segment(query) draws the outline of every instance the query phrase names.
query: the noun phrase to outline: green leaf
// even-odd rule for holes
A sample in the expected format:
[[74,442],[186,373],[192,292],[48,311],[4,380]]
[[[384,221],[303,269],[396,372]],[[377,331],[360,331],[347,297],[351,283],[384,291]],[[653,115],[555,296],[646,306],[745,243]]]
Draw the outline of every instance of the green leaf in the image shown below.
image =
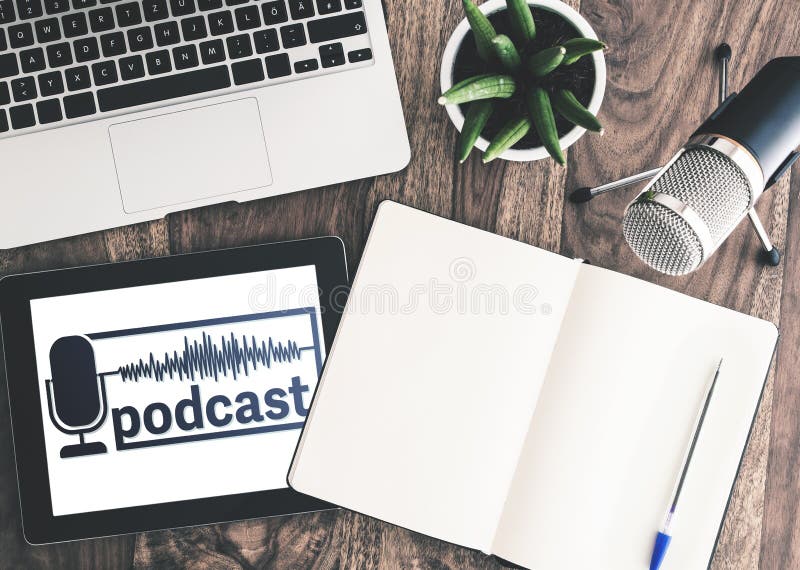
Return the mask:
[[606,45],[604,43],[594,39],[580,37],[568,40],[563,43],[564,48],[567,50],[563,62],[564,65],[571,65],[577,61],[582,57],[595,51],[605,49]]
[[490,61],[494,53],[492,44],[492,40],[497,34],[493,26],[489,20],[471,0],[463,0],[464,9],[468,21],[473,32],[479,56],[486,62]]
[[453,92],[458,90],[464,87],[481,79],[492,77],[494,74],[487,73],[469,77],[455,84],[449,89],[445,93],[445,94]]
[[543,145],[553,159],[561,165],[565,164],[565,158],[561,149],[558,135],[555,123],[555,119],[549,97],[545,90],[537,87],[533,89],[529,92],[526,100],[530,116]]
[[488,74],[472,77],[460,82],[452,87],[437,100],[441,104],[460,104],[483,99],[498,98],[504,99],[509,98],[513,95],[516,89],[516,83],[513,77],[506,75],[492,75]]
[[524,137],[529,131],[532,123],[528,117],[523,116],[517,119],[513,119],[505,125],[491,142],[487,148],[482,159],[484,164],[490,162],[498,157]]
[[573,93],[566,89],[560,89],[554,93],[551,102],[556,111],[565,118],[574,124],[594,132],[598,132],[602,134],[603,130],[602,126],[595,116],[579,102]]
[[528,68],[535,77],[542,77],[548,74],[557,68],[563,61],[566,51],[565,47],[559,46],[555,46],[545,49],[533,55],[528,62]]
[[518,40],[523,48],[536,37],[536,29],[531,9],[526,0],[507,0],[507,9],[511,27],[515,36]]
[[476,141],[491,115],[494,107],[494,103],[491,99],[487,99],[474,102],[470,104],[467,110],[464,123],[456,145],[457,158],[460,163],[465,162],[469,155]]
[[518,69],[521,63],[520,56],[514,44],[508,36],[504,35],[497,35],[492,41],[495,54],[505,69],[512,72]]
[[646,203],[652,200],[656,196],[656,192],[652,190],[647,191],[643,192],[634,200],[638,203]]

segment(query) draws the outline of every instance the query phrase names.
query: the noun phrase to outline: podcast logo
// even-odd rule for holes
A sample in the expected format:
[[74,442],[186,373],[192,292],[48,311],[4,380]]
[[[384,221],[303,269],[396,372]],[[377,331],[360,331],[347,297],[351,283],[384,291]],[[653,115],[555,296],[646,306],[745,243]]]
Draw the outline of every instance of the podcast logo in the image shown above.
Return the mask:
[[61,433],[78,436],[78,442],[61,447],[60,456],[66,458],[108,453],[107,441],[86,441],[88,435],[109,431],[104,428],[110,414],[114,447],[120,451],[298,429],[303,425],[313,390],[322,367],[322,355],[316,308],[307,307],[295,309],[97,333],[61,337],[52,344],[50,351],[51,378],[44,380],[50,421]]

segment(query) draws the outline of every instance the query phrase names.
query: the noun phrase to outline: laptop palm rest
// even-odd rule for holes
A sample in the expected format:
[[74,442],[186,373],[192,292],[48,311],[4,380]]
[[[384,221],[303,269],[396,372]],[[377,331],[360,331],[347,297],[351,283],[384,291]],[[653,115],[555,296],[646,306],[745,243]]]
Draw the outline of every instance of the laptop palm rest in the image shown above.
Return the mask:
[[240,100],[110,125],[109,130],[124,212],[131,213],[175,205],[271,185],[272,177],[258,104],[254,97]]

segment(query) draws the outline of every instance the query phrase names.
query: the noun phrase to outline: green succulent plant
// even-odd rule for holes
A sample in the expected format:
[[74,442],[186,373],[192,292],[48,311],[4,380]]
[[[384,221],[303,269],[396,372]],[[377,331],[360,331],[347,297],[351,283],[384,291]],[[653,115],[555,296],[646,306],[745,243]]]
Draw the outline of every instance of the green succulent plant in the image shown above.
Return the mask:
[[496,107],[514,98],[525,102],[522,106],[526,111],[509,120],[492,139],[483,156],[483,162],[488,163],[516,144],[533,128],[550,156],[561,165],[566,162],[561,148],[555,118],[555,112],[577,126],[602,134],[603,129],[596,117],[582,105],[571,91],[547,79],[555,70],[572,65],[582,57],[605,48],[605,44],[597,40],[579,37],[533,52],[532,48],[536,33],[533,14],[527,0],[506,0],[511,37],[497,33],[492,23],[471,0],[463,0],[464,10],[474,36],[478,55],[485,67],[485,73],[470,77],[454,85],[438,98],[440,104],[468,104],[463,127],[456,146],[457,159],[464,163]]

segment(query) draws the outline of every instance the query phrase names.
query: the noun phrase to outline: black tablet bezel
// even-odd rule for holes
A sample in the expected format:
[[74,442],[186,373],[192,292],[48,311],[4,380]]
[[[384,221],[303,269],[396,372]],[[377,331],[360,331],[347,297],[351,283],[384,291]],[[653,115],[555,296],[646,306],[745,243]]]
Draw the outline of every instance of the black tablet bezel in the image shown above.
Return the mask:
[[31,320],[30,300],[49,297],[311,265],[316,268],[326,352],[330,350],[343,306],[340,297],[346,296],[348,280],[343,242],[335,236],[124,262],[9,276],[0,281],[0,317],[18,482],[25,539],[32,544],[40,544],[304,512],[335,508],[329,504],[287,488],[69,515],[53,516]]

